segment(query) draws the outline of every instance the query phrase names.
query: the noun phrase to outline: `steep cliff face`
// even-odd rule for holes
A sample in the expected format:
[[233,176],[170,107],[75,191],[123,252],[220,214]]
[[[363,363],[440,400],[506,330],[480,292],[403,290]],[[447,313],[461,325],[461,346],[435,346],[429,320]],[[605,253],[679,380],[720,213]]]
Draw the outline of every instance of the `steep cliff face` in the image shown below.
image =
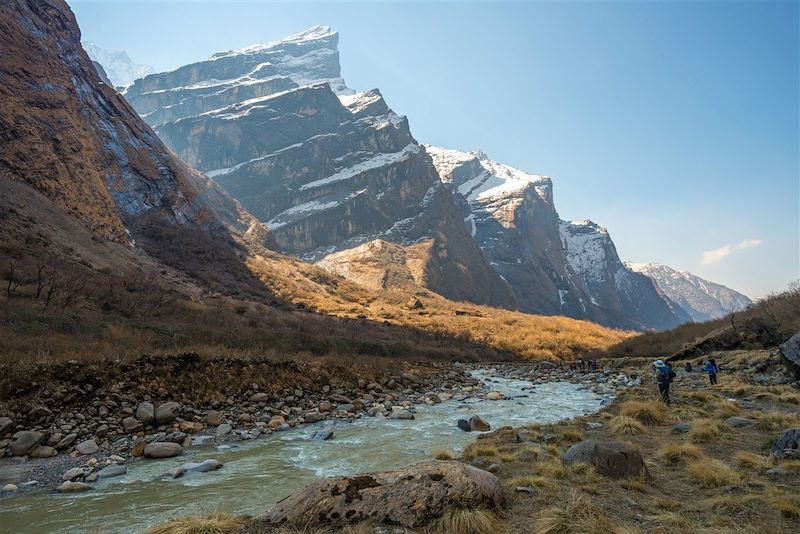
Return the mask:
[[[175,157],[120,95],[102,80],[80,44],[80,33],[73,14],[62,0],[9,0],[0,5],[0,130],[0,179],[30,188],[48,198],[55,206],[81,221],[99,239],[107,239],[128,247],[138,246],[184,267],[193,248],[202,247],[238,265],[239,250],[232,242],[248,233],[255,239],[266,239],[267,232],[211,181]],[[181,244],[187,245],[182,252],[175,252]]]
[[82,46],[92,61],[103,66],[103,70],[109,81],[109,85],[120,87],[126,86],[130,84],[135,80],[156,72],[151,66],[136,63],[130,58],[126,52],[110,50],[100,47],[91,42],[83,41]]
[[527,311],[584,318],[625,328],[670,328],[689,318],[676,316],[648,279],[625,268],[606,230],[588,221],[565,222],[560,220],[554,204],[552,181],[548,177],[530,174],[490,160],[482,152],[464,152],[427,146],[443,181],[456,197],[468,228],[496,271],[510,284],[522,309]]
[[626,263],[630,269],[649,277],[668,298],[679,305],[694,321],[699,322],[720,318],[732,312],[742,311],[750,306],[752,302],[748,297],[725,286],[704,279],[685,271],[678,271],[662,264],[654,263],[641,264],[633,263]]
[[449,191],[443,187],[426,151],[413,139],[407,119],[392,112],[377,89],[357,94],[345,87],[339,68],[336,33],[325,27],[316,27],[285,40],[214,55],[209,60],[140,79],[124,95],[173,151],[212,177],[270,229],[278,249],[311,261],[379,239],[407,247],[426,243],[427,256],[422,270],[424,285],[450,298],[514,307],[515,301],[508,287],[491,268],[468,233]]

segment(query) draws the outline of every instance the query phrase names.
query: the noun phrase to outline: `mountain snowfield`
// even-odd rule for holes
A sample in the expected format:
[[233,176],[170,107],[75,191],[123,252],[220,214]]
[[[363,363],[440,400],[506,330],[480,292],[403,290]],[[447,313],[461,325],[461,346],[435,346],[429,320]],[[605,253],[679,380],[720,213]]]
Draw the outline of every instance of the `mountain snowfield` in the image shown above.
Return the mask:
[[631,269],[650,277],[667,297],[678,304],[689,314],[693,321],[700,322],[719,318],[733,312],[741,311],[749,307],[753,302],[746,296],[725,286],[706,280],[686,271],[678,271],[665,265],[650,262],[645,264],[629,262],[625,264]]
[[128,85],[137,79],[155,73],[153,67],[133,62],[127,53],[123,51],[113,51],[98,46],[91,42],[85,41],[81,43],[91,60],[101,64],[108,78],[115,87],[123,87]]
[[655,279],[623,264],[606,229],[589,221],[561,221],[554,204],[552,179],[493,161],[481,152],[466,152],[419,144],[411,134],[408,119],[390,109],[378,88],[358,93],[346,86],[339,66],[338,34],[327,26],[317,26],[282,40],[214,54],[210,59],[139,79],[126,88],[124,96],[169,147],[190,164],[208,174],[271,230],[278,249],[379,288],[422,286],[452,298],[552,315],[566,315],[626,329],[668,329],[697,317],[683,309],[689,298],[674,301]]

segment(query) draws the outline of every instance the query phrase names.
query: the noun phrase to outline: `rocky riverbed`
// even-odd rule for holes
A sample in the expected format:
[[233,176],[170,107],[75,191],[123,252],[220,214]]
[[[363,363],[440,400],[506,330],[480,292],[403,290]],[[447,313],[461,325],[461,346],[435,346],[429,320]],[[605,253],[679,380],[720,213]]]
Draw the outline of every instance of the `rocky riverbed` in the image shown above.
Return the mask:
[[358,380],[348,387],[319,383],[304,387],[284,388],[279,392],[261,391],[256,382],[234,395],[200,404],[167,399],[168,392],[159,390],[160,402],[148,394],[143,398],[126,389],[123,380],[98,389],[85,407],[65,410],[59,404],[59,390],[41,392],[38,406],[30,406],[27,413],[7,413],[0,418],[0,475],[5,494],[44,488],[58,488],[64,492],[87,491],[98,478],[123,475],[126,463],[138,457],[165,458],[178,456],[189,448],[255,440],[305,424],[329,420],[351,420],[366,416],[413,420],[415,406],[437,404],[450,399],[464,400],[479,397],[497,401],[503,396],[491,388],[493,379],[529,380],[532,388],[539,384],[565,381],[580,384],[608,401],[619,388],[636,384],[638,380],[609,368],[581,371],[548,362],[494,365],[483,383],[471,375],[480,365],[456,365],[424,373],[404,372],[374,381]]

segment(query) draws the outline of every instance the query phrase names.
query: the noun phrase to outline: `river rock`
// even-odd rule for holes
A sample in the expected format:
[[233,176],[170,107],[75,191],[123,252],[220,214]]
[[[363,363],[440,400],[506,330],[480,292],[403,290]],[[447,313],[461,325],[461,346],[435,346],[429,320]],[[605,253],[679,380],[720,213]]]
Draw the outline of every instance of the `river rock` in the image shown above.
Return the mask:
[[144,456],[150,458],[156,459],[165,458],[169,458],[177,456],[181,454],[183,450],[180,444],[169,442],[153,442],[146,445],[144,449]]
[[218,411],[211,411],[206,414],[204,419],[205,423],[210,426],[217,427],[220,425],[224,424],[224,419],[222,413]]
[[8,417],[0,417],[0,439],[6,434],[12,430],[13,426],[13,421]]
[[63,438],[55,445],[55,449],[62,450],[72,445],[72,444],[77,438],[77,433],[71,433]]
[[331,402],[327,400],[324,400],[319,404],[318,408],[320,412],[329,412],[333,410],[333,406]]
[[350,399],[349,399],[343,395],[335,393],[329,395],[329,400],[336,403],[341,404],[349,404],[351,403]]
[[84,455],[89,455],[97,453],[99,451],[99,447],[97,443],[92,439],[88,439],[76,445],[75,449],[79,454]]
[[773,443],[771,449],[773,453],[781,453],[785,450],[796,450],[800,449],[800,428],[794,428],[786,431],[777,439]]
[[256,393],[254,394],[249,398],[250,402],[260,403],[261,402],[268,402],[270,399],[270,395],[262,392],[263,393]]
[[218,425],[214,433],[218,436],[223,436],[230,433],[232,430],[232,425],[225,423]]
[[143,429],[143,423],[138,419],[130,416],[123,419],[121,425],[122,423],[123,430],[127,433],[133,433],[139,431]]
[[733,416],[726,419],[726,424],[733,428],[746,427],[754,425],[757,422],[752,419],[747,418],[743,417]]
[[12,483],[8,483],[3,486],[0,490],[0,494],[14,493],[18,491],[18,487]]
[[335,437],[335,433],[333,429],[324,429],[318,432],[313,435],[312,439],[319,441],[327,441],[332,439]]
[[346,414],[354,411],[355,410],[355,406],[354,405],[349,403],[344,403],[346,404],[340,404],[335,408],[335,412],[339,414]]
[[9,446],[9,448],[14,456],[23,456],[27,454],[35,447],[44,441],[45,437],[45,433],[34,431],[21,431],[14,434],[13,439]]
[[676,433],[687,433],[691,430],[691,426],[690,424],[685,422],[681,422],[673,426],[673,431]]
[[184,473],[197,472],[201,473],[208,472],[220,469],[225,465],[217,460],[211,459],[207,459],[202,462],[198,463],[194,462],[190,462],[182,465],[181,468],[183,469]]
[[599,443],[589,440],[573,444],[564,454],[565,463],[579,462],[592,463],[600,473],[611,478],[636,477],[643,475],[648,476],[648,472],[640,453],[633,445],[626,443]]
[[414,420],[415,416],[411,412],[407,410],[395,410],[389,414],[388,419],[408,420]]
[[83,476],[85,472],[83,468],[79,467],[75,467],[68,470],[62,474],[62,481],[73,481]]
[[781,356],[781,360],[790,372],[794,375],[795,379],[800,379],[800,332],[798,332],[785,342],[780,345],[779,350]]
[[52,457],[57,455],[57,451],[52,447],[44,445],[40,445],[32,449],[29,453],[29,458],[47,458]]
[[473,415],[468,421],[470,431],[486,432],[491,430],[490,424],[484,420],[478,415]]
[[155,408],[153,404],[149,402],[145,401],[139,404],[136,410],[135,415],[135,419],[144,424],[148,425],[152,425],[155,420]]
[[83,482],[77,482],[67,481],[69,482],[64,482],[56,488],[56,491],[63,493],[69,493],[84,492],[93,489],[91,485]]
[[171,422],[180,415],[181,407],[179,403],[172,401],[159,405],[155,412],[155,425],[163,425]]
[[144,450],[147,444],[144,440],[137,440],[133,445],[129,454],[133,457],[139,457],[144,454]]
[[470,432],[471,431],[469,423],[469,421],[465,419],[461,419],[457,420],[457,427],[466,432]]
[[284,523],[307,526],[321,525],[338,527],[351,523],[374,520],[413,528],[421,526],[451,509],[498,508],[502,499],[502,488],[497,476],[456,461],[434,461],[391,471],[339,478],[315,483],[283,500],[266,513],[258,517],[256,521],[275,525]]
[[276,415],[271,418],[267,426],[272,429],[276,429],[280,427],[284,424],[285,424],[285,418],[279,415]]
[[492,391],[488,393],[487,393],[485,398],[489,400],[501,400],[504,398],[503,394],[497,391]]
[[125,475],[127,472],[127,467],[123,465],[110,465],[100,470],[96,473],[99,478],[109,478],[117,476]]

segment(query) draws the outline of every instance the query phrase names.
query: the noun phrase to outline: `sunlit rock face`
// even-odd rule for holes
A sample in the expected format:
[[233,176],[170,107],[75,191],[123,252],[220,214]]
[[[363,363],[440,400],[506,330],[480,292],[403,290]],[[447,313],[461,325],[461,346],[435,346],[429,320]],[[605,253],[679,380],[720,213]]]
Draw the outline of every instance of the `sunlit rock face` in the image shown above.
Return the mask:
[[407,119],[391,111],[378,89],[357,93],[347,88],[341,76],[337,52],[338,34],[327,27],[317,27],[280,41],[217,54],[207,60],[137,80],[124,95],[171,149],[195,167],[207,173],[270,229],[278,249],[313,261],[378,239],[427,252],[419,278],[423,285],[449,297],[510,307],[517,305],[509,287],[490,266],[465,227],[449,190],[442,184],[427,152],[412,136]]

